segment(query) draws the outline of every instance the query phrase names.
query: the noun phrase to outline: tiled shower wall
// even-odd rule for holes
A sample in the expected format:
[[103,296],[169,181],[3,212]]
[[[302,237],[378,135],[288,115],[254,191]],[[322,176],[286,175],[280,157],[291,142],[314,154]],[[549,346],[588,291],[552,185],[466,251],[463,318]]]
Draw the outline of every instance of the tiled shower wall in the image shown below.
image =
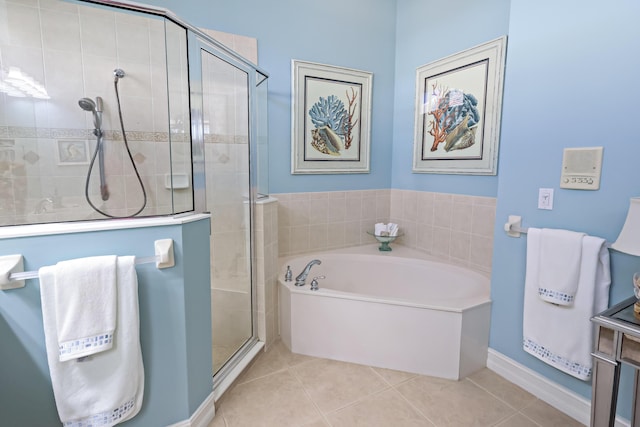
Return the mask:
[[[94,149],[93,116],[78,106],[78,99],[102,97],[104,101],[103,128],[105,135],[105,167],[111,198],[101,207],[113,215],[131,214],[141,205],[142,195],[125,151],[119,123],[114,88],[113,69],[122,68],[127,74],[119,83],[124,122],[133,157],[147,190],[148,204],[142,215],[173,213],[172,203],[176,203],[176,212],[192,208],[192,191],[166,189],[165,180],[173,161],[174,172],[191,174],[190,159],[186,49],[184,30],[171,23],[166,26],[166,50],[164,20],[109,9],[54,0],[0,0],[0,66],[5,73],[12,67],[17,67],[45,86],[51,99],[16,98],[0,93],[0,225],[97,218],[84,199],[84,185],[89,161]],[[101,204],[97,189],[97,167],[94,167],[90,193],[95,204]]]
[[365,232],[372,231],[376,222],[396,222],[404,235],[395,242],[484,273],[490,273],[491,269],[496,199],[492,198],[406,190],[367,190],[340,192],[296,193],[273,194],[279,201],[278,215],[279,219],[278,239],[280,256],[366,244],[375,244],[376,240]]

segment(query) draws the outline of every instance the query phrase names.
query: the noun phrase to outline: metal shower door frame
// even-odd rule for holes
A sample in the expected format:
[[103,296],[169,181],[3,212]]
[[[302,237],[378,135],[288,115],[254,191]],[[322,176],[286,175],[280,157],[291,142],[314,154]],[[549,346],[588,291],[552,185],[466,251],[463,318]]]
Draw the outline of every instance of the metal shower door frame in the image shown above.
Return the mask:
[[246,73],[248,80],[249,132],[248,136],[249,180],[249,237],[251,265],[250,274],[251,300],[251,319],[252,335],[213,377],[214,390],[258,342],[256,310],[257,304],[255,230],[255,204],[257,197],[257,174],[255,170],[256,164],[257,149],[254,141],[257,134],[257,123],[255,111],[257,107],[256,88],[264,79],[257,80],[259,75],[266,76],[264,73],[218,48],[216,44],[196,33],[189,32],[187,36],[189,60],[190,102],[194,195],[194,208],[196,213],[207,212],[206,196],[205,153],[204,140],[203,83],[201,54],[205,52]]

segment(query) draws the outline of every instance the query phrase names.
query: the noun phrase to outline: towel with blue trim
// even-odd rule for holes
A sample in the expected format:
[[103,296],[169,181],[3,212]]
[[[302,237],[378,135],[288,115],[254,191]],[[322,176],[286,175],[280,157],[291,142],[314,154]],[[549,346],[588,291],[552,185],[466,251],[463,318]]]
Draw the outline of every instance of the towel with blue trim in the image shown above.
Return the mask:
[[[144,373],[139,334],[138,287],[134,257],[108,257],[100,260],[92,259],[79,259],[53,266],[42,267],[39,271],[40,287],[47,358],[56,405],[60,419],[65,427],[110,427],[134,417],[141,409],[144,391]],[[81,345],[72,345],[78,351],[61,353],[60,333],[66,333],[70,337],[80,338],[114,324],[115,328],[110,345],[94,346],[92,338]],[[100,291],[99,287],[89,286],[83,279],[83,275],[88,278],[100,276],[109,282],[102,288],[103,296],[94,294]],[[114,297],[115,311],[100,309],[98,305]],[[76,324],[76,329],[71,326],[80,319],[88,323],[94,322],[103,326],[95,330],[88,324]],[[64,312],[74,305],[77,312],[71,316]],[[88,313],[81,313],[84,302],[92,311]],[[78,270],[72,273],[64,270],[71,265]],[[97,261],[106,261],[106,266],[96,266]],[[66,302],[57,300],[61,295],[66,295]],[[111,279],[114,280],[115,289],[111,289]],[[103,272],[96,276],[96,267]],[[112,278],[112,268],[116,276]]]
[[564,305],[573,305],[578,286],[582,254],[583,238],[586,234],[567,230],[549,229],[545,228],[541,230],[539,252],[540,262],[539,261],[538,296],[545,301],[555,304]]
[[540,255],[542,230],[529,227],[527,239],[526,271],[524,297],[523,330],[523,350],[563,372],[585,381],[590,379],[592,372],[593,327],[589,318],[608,307],[609,289],[611,283],[609,253],[604,239],[597,237],[585,235],[582,239],[581,257],[579,267],[577,288],[571,305],[552,304],[540,298],[539,291],[541,259]]

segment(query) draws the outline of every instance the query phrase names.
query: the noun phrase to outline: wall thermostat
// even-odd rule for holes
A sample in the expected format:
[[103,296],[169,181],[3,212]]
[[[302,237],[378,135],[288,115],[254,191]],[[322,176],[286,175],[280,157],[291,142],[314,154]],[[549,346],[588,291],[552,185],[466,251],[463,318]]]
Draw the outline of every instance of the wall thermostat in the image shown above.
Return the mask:
[[586,148],[565,148],[563,156],[561,180],[560,187],[568,189],[591,190],[599,190],[602,163],[603,147],[588,147]]

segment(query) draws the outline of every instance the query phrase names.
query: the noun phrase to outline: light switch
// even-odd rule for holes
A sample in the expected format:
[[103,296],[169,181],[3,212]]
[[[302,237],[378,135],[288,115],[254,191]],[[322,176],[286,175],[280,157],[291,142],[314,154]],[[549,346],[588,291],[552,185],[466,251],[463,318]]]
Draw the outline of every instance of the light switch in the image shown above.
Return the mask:
[[551,210],[553,209],[553,196],[554,190],[551,188],[540,188],[539,190],[538,205],[538,209]]

